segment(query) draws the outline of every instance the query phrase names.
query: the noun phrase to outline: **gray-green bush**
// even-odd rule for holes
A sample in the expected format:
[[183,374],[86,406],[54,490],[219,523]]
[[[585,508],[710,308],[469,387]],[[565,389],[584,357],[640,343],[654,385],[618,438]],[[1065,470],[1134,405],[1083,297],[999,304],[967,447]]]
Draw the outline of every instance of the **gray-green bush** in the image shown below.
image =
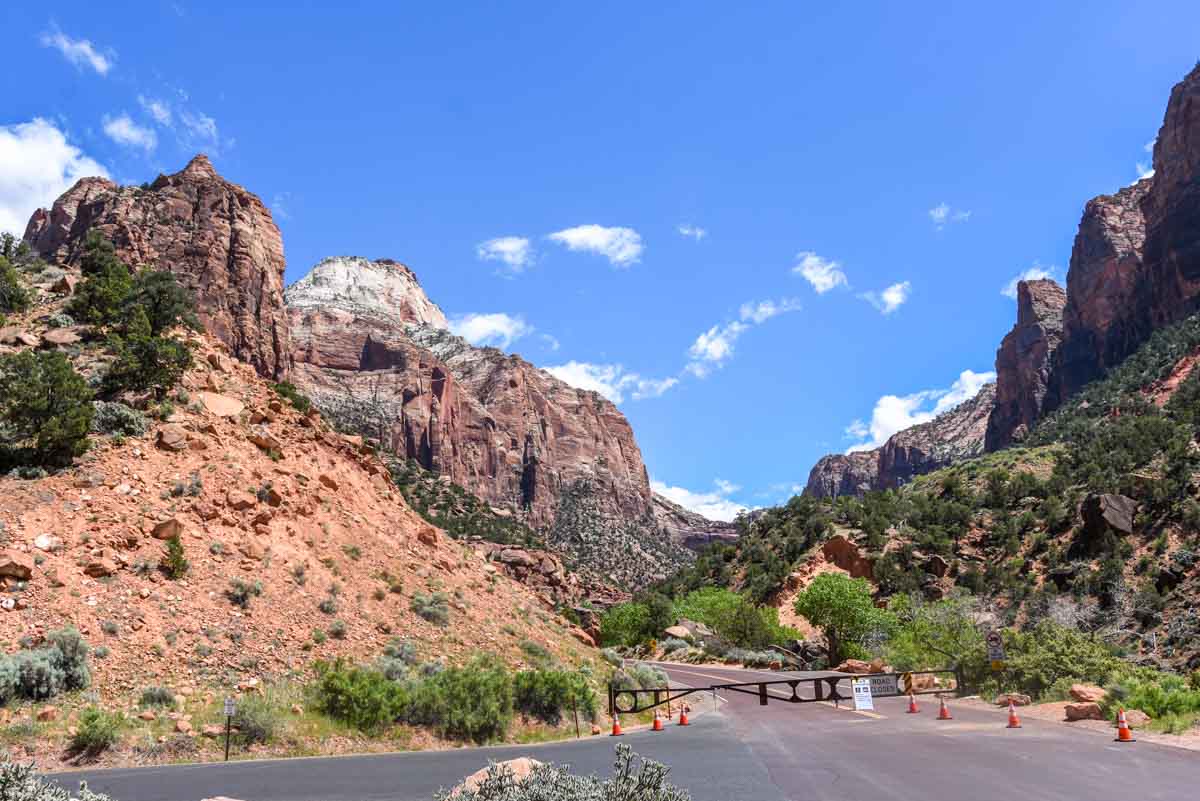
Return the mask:
[[117,402],[93,401],[95,411],[92,420],[92,430],[96,432],[110,435],[141,436],[145,434],[148,429],[148,422],[142,413],[124,404]]
[[88,646],[76,629],[66,628],[48,633],[45,646],[36,649],[22,650],[10,655],[0,656],[0,706],[13,699],[44,700],[65,691],[86,688],[90,683],[90,669],[88,663]]
[[101,794],[95,793],[87,789],[86,783],[81,782],[77,793],[72,793],[58,784],[43,780],[38,774],[34,763],[20,764],[4,760],[0,765],[0,797],[6,801],[112,801],[111,797]]

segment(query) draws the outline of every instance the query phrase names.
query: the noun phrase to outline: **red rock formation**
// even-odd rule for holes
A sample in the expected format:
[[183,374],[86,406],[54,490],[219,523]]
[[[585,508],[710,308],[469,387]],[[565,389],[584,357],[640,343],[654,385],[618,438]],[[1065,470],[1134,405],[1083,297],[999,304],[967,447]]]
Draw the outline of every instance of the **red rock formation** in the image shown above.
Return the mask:
[[689,510],[654,492],[652,499],[654,517],[660,528],[676,541],[688,549],[698,551],[716,542],[731,542],[737,539],[739,532],[736,524],[710,520],[699,514]]
[[915,477],[983,453],[986,429],[996,395],[996,384],[990,383],[983,386],[976,396],[945,412],[933,420],[898,432],[877,449],[847,454],[828,455],[819,460],[810,472],[804,494],[820,497],[863,494],[868,491],[899,487]]
[[1056,355],[1051,388],[1043,407],[1052,409],[1134,351],[1156,329],[1200,310],[1200,65],[1174,87],[1154,149],[1154,175],[1110,196],[1101,196],[1088,203],[1074,244],[1067,284],[1068,301],[1064,314],[1063,343]]
[[[530,526],[545,529],[554,523],[562,489],[581,481],[590,482],[609,509],[625,520],[638,520],[649,513],[651,495],[646,471],[629,423],[614,405],[592,392],[575,389],[519,358],[492,348],[477,348],[435,326],[445,320],[424,295],[410,270],[393,262],[354,261],[355,270],[346,270],[344,260],[326,260],[286,291],[295,345],[291,378],[325,410],[374,435],[429,470],[448,477],[495,506],[523,509]],[[379,289],[363,295],[353,288],[362,283]]]
[[1039,417],[1048,386],[1053,355],[1061,339],[1066,293],[1052,280],[1021,281],[1018,285],[1018,318],[1015,326],[1002,342],[996,357],[996,400],[988,421],[984,447],[990,451],[1004,447],[1015,440],[1020,440]]
[[160,177],[148,187],[121,187],[103,178],[84,178],[55,201],[52,209],[34,212],[24,236],[37,254],[48,261],[74,265],[80,258],[87,231],[95,227],[113,242],[119,255],[133,266],[151,266],[172,271],[195,295],[201,320],[209,332],[225,343],[236,356],[254,365],[262,375],[282,377],[290,350],[287,317],[283,302],[284,255],[280,233],[260,198],[219,176],[206,156],[198,155],[179,173]]

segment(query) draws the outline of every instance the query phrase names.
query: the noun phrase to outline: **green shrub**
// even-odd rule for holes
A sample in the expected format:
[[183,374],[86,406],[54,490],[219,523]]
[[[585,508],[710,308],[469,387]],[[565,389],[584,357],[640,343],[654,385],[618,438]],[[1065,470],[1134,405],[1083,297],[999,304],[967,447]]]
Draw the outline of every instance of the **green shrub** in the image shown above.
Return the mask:
[[116,357],[104,379],[104,390],[110,393],[153,390],[157,398],[162,398],[171,387],[175,386],[192,363],[191,348],[182,341],[148,333],[151,329],[145,311],[138,307],[132,313],[132,318],[121,335],[112,337],[110,341]]
[[90,669],[88,663],[88,646],[76,630],[68,628],[54,631],[47,635],[46,644],[38,649],[22,650],[10,655],[0,657],[0,703],[19,698],[37,701],[50,698],[64,691],[85,688],[90,684]]
[[772,644],[783,645],[792,640],[803,638],[798,631],[782,626],[778,620],[778,610],[770,606],[756,606],[748,597],[724,588],[706,587],[694,591],[677,601],[674,610],[676,618],[693,620],[707,625],[723,639],[741,648],[760,649]]
[[427,621],[443,626],[449,623],[449,611],[448,598],[444,593],[436,592],[428,595],[418,592],[413,595],[410,604],[410,610]]
[[86,782],[80,782],[78,794],[72,794],[60,784],[41,778],[34,763],[22,764],[5,760],[0,762],[0,797],[7,801],[113,801],[109,796],[92,792],[87,787]]
[[122,718],[116,714],[108,713],[94,706],[85,709],[80,715],[75,734],[71,739],[70,751],[91,758],[119,743]]
[[1007,690],[1020,691],[1039,698],[1057,682],[1065,678],[1105,685],[1118,671],[1122,665],[1109,646],[1099,639],[1044,619],[1023,632],[1004,631],[1006,656],[1005,669],[998,678],[999,685]]
[[17,271],[7,258],[0,255],[0,312],[7,313],[24,311],[31,303],[31,293],[24,285]]
[[254,695],[249,695],[242,698],[238,703],[231,723],[236,732],[237,741],[244,745],[268,743],[274,739],[280,727],[280,713],[271,698]]
[[240,578],[235,578],[230,581],[230,586],[226,591],[226,595],[233,604],[242,608],[247,608],[250,604],[251,599],[261,595],[263,591],[262,583],[258,581],[252,583]]
[[340,659],[332,663],[316,662],[317,680],[315,690],[318,708],[326,714],[365,732],[376,732],[396,722],[409,708],[409,697],[403,685],[388,679],[379,671],[353,666]]
[[344,639],[347,633],[347,624],[342,620],[340,619],[333,621],[329,628],[329,635],[336,639]]
[[[183,577],[190,570],[190,564],[186,558],[182,542],[177,534],[166,541],[166,555],[162,566],[169,578],[177,580]],[[248,602],[239,605],[245,606],[249,602]]]
[[200,325],[195,313],[195,304],[190,292],[178,283],[174,274],[168,271],[141,270],[134,277],[126,307],[141,309],[145,315],[149,326],[149,334],[155,338],[179,325],[198,330]]
[[575,672],[560,670],[534,670],[517,672],[513,684],[514,708],[528,716],[535,717],[552,725],[558,725],[564,712],[572,708],[572,703],[591,720],[595,717],[596,703],[594,695],[583,676]]
[[678,638],[666,638],[661,644],[664,654],[670,654],[676,651],[690,647],[688,641]]
[[508,667],[489,657],[477,657],[464,667],[445,669],[415,687],[413,705],[409,713],[409,722],[433,725],[445,737],[482,743],[503,737],[513,716],[513,698],[512,683]]
[[617,745],[613,775],[605,780],[595,775],[581,777],[571,774],[568,769],[550,764],[537,765],[525,780],[518,784],[513,779],[511,769],[501,764],[491,764],[484,778],[476,788],[440,794],[435,801],[562,801],[597,801],[604,799],[627,801],[691,801],[690,793],[665,781],[670,770],[664,764],[644,759],[638,771],[634,770],[635,755],[627,744]]
[[307,413],[310,409],[312,405],[311,400],[297,389],[293,384],[286,382],[274,383],[274,389],[279,395],[287,400],[296,409],[302,413]]
[[336,599],[332,597],[329,597],[322,600],[318,605],[318,610],[327,615],[334,615],[338,610],[338,605]]
[[1190,687],[1187,679],[1180,676],[1143,669],[1122,677],[1108,687],[1109,695],[1104,702],[1110,713],[1114,713],[1118,707],[1141,710],[1157,721],[1171,716],[1184,716],[1200,712],[1200,691]]
[[0,429],[0,451],[7,451],[7,458],[17,464],[36,464],[55,467],[67,466],[87,449],[87,438],[94,412],[91,402],[91,391],[63,353],[56,351],[23,351],[0,356],[0,419],[5,423]]
[[125,436],[143,436],[148,429],[148,423],[145,417],[138,411],[122,403],[101,401],[93,401],[94,413],[92,423],[92,430],[98,433],[113,435],[117,434]]
[[318,628],[313,630],[312,635],[313,642],[319,645],[325,643],[328,638],[328,634],[322,629]]
[[549,650],[535,641],[526,639],[521,642],[519,647],[524,654],[536,662],[547,662],[552,661],[553,657]]
[[139,703],[143,707],[173,707],[175,703],[174,694],[170,689],[162,686],[152,686],[144,688],[141,694]]
[[128,267],[116,257],[113,245],[94,231],[89,233],[81,263],[85,279],[76,288],[75,293],[66,310],[77,321],[97,326],[108,326],[118,322],[133,290],[133,277]]

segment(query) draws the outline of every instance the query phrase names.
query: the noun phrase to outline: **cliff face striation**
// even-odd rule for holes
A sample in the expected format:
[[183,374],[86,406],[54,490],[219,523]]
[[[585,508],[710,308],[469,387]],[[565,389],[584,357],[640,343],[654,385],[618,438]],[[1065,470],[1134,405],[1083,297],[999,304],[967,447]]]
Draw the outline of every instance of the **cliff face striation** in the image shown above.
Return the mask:
[[918,476],[983,453],[988,420],[996,398],[996,384],[990,383],[983,386],[976,395],[932,420],[898,432],[877,449],[846,454],[831,454],[820,459],[810,472],[804,494],[819,497],[862,494],[869,491],[895,488]]
[[[687,559],[686,551],[662,537],[653,518],[648,477],[629,422],[613,404],[593,392],[575,389],[515,355],[473,345],[447,331],[445,315],[426,296],[412,271],[397,262],[339,258],[324,260],[286,292],[294,345],[290,379],[337,421],[380,440],[397,453],[462,486],[494,506],[516,510],[529,526],[545,532],[565,554],[626,584],[643,584],[639,571],[658,574],[660,564],[678,565]],[[645,565],[628,555],[633,550],[648,555]]]
[[996,399],[988,421],[985,442],[987,451],[996,450],[1022,438],[1038,418],[1048,389],[1053,356],[1060,343],[1063,327],[1063,309],[1066,303],[1066,293],[1052,280],[1021,281],[1018,285],[1018,319],[1013,329],[1003,340],[996,356]]
[[114,243],[119,256],[130,264],[170,270],[194,294],[203,326],[263,376],[282,377],[290,352],[287,315],[283,304],[284,258],[281,235],[268,210],[257,196],[219,176],[206,156],[198,155],[179,173],[159,176],[149,187],[121,187],[103,178],[83,178],[56,200],[51,209],[35,211],[23,236],[40,258],[72,266],[80,259],[88,230],[95,228]]
[[1157,329],[1200,310],[1200,65],[1173,88],[1153,152],[1154,175],[1112,195],[1097,197],[1087,204],[1074,245],[1068,275],[1063,341],[1055,357],[1051,389],[1043,406],[1048,412],[1130,354]]

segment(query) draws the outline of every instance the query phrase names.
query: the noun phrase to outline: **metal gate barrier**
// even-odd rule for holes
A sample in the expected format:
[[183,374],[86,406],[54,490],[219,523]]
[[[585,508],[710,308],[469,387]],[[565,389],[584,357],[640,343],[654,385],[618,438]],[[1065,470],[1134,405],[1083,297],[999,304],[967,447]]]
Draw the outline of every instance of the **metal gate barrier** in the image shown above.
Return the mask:
[[[609,714],[634,714],[696,694],[720,691],[746,694],[758,697],[760,705],[765,706],[771,700],[793,704],[852,701],[853,696],[842,694],[838,684],[856,679],[871,680],[873,697],[941,694],[960,691],[964,687],[957,670],[948,669],[893,673],[852,674],[844,673],[827,673],[822,675],[766,681],[720,683],[704,686],[686,687],[638,688],[618,687],[611,681],[609,685]],[[940,683],[938,676],[951,677],[949,683]],[[811,683],[811,695],[804,692]]]

